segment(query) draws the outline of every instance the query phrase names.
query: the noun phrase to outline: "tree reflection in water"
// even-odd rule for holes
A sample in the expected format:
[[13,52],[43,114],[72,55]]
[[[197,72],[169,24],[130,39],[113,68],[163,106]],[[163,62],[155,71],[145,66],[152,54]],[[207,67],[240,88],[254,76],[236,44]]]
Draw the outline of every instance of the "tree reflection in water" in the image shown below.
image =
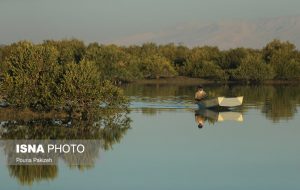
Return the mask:
[[9,166],[8,167],[10,176],[16,178],[17,178],[21,185],[33,185],[33,183],[46,180],[48,181],[53,180],[57,177],[58,173],[58,166],[54,165],[11,165]]
[[[262,112],[266,117],[274,122],[278,122],[281,120],[287,120],[293,118],[297,110],[297,106],[300,102],[300,85],[262,85],[260,86],[249,86],[241,87],[241,86],[234,88],[235,93],[244,94],[244,99],[245,103],[249,105],[254,106]],[[246,108],[248,106],[243,106]]]
[[[244,105],[238,111],[243,113],[246,112],[250,109],[259,109],[267,118],[273,122],[277,122],[281,120],[285,120],[292,119],[297,111],[297,107],[300,103],[300,86],[292,84],[286,85],[279,84],[275,85],[211,85],[204,85],[209,97],[228,96],[244,96]],[[179,85],[147,85],[131,84],[124,88],[126,94],[133,97],[133,101],[154,102],[172,102],[184,104],[184,103],[193,104],[193,96],[195,92],[195,86]],[[162,111],[162,109],[141,109],[142,113],[149,115],[154,115]],[[176,109],[168,109],[168,111],[176,111]]]
[[[20,111],[15,110],[18,116],[16,119],[6,114],[1,114],[6,112],[0,112],[0,118],[1,123],[0,128],[0,137],[3,142],[4,150],[9,148],[10,144],[5,140],[17,139],[40,140],[74,140],[78,139],[83,140],[94,140],[96,148],[87,148],[83,158],[89,161],[84,163],[95,163],[99,155],[100,149],[108,150],[112,148],[113,145],[120,142],[130,127],[131,120],[129,119],[127,110],[115,110],[111,109],[94,112],[85,120],[70,117],[64,118],[45,118],[34,116],[31,120],[27,113],[26,120],[22,119]],[[9,165],[8,168],[11,177],[15,177],[23,185],[31,185],[36,182],[55,179],[58,174],[58,165]],[[73,160],[79,158],[71,154],[65,154],[60,158],[71,168],[76,168],[80,170],[88,169],[93,167],[93,165],[77,165],[75,166],[71,164]]]

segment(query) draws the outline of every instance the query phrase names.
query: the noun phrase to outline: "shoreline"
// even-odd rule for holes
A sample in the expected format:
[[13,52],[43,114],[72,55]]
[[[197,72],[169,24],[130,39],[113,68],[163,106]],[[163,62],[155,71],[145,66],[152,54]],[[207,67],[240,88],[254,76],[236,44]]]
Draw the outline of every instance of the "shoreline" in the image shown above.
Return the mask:
[[[245,83],[241,81],[227,81],[225,82],[221,81],[217,81],[199,78],[195,78],[183,76],[178,76],[170,78],[148,79],[144,79],[136,81],[125,83],[123,84],[146,84],[144,85],[151,84],[164,84],[169,85],[167,84],[182,85],[190,85],[209,84],[213,85],[216,84],[238,84],[253,85],[250,83]],[[299,84],[300,80],[267,80],[257,84],[260,85],[271,85],[290,84]]]
[[10,107],[0,107],[0,119],[4,121],[19,120],[21,117],[24,121],[28,121],[34,119],[54,119],[52,118],[59,119],[64,119],[68,117],[69,115],[65,112],[61,112],[55,111],[53,110],[49,112],[45,112],[41,111],[42,112],[36,112],[29,109],[30,108],[21,109]]

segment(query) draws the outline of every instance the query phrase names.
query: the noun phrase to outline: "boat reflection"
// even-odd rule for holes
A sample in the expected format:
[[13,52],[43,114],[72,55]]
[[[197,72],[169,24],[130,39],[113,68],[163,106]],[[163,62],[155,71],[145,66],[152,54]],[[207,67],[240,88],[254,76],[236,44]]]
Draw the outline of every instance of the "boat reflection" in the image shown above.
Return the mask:
[[243,122],[243,115],[242,113],[235,110],[234,111],[226,109],[227,110],[222,110],[204,109],[197,109],[199,110],[195,110],[195,122],[197,123],[198,127],[199,128],[203,128],[206,121],[207,121],[210,123],[220,122],[227,121],[232,121]]

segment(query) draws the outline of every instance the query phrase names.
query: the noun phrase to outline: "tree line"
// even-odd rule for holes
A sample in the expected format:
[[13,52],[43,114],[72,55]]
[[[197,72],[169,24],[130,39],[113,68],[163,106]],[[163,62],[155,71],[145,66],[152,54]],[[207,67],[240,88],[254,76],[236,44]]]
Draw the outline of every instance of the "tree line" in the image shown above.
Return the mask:
[[[146,79],[177,76],[177,75],[218,80],[232,80],[254,82],[260,82],[269,79],[292,80],[300,78],[300,54],[295,45],[287,41],[273,40],[261,49],[242,48],[238,48],[226,50],[219,50],[218,47],[208,46],[189,48],[183,45],[168,44],[164,45],[158,45],[154,43],[146,43],[139,46],[135,45],[129,46],[105,45],[94,43],[85,45],[84,42],[76,39],[58,41],[50,40],[46,40],[42,44],[34,45],[29,42],[20,42],[0,47],[0,56],[1,70],[3,70],[5,60],[10,57],[18,49],[26,44],[47,48],[52,57],[52,63],[57,63],[61,65],[70,63],[91,62],[97,69],[101,78],[116,82],[120,81],[125,82],[129,82],[141,79]],[[38,55],[44,52],[37,52]]]
[[39,44],[23,41],[8,45],[0,46],[0,59],[1,93],[11,104],[40,109],[52,109],[53,105],[70,109],[74,107],[85,107],[89,105],[96,105],[100,102],[104,105],[118,104],[124,102],[121,90],[112,84],[123,82],[130,82],[145,79],[164,78],[178,76],[183,76],[207,79],[217,81],[239,81],[249,83],[260,83],[266,80],[300,80],[300,54],[295,45],[287,41],[273,40],[261,49],[240,48],[221,50],[216,47],[207,46],[190,48],[183,45],[168,44],[164,45],[159,45],[152,43],[146,43],[139,46],[135,45],[129,46],[105,45],[94,43],[86,44],[82,41],[74,39],[59,41],[47,40]]

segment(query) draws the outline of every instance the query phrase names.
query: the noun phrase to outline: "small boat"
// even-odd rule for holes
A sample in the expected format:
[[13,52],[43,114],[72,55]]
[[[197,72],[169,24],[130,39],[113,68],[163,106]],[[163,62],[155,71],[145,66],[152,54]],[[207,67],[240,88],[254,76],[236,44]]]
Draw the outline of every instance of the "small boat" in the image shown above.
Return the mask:
[[208,100],[204,100],[200,102],[197,102],[197,104],[200,109],[205,108],[225,107],[234,107],[242,105],[243,101],[243,96],[238,96],[240,97],[234,97],[230,98],[224,97],[220,97]]

